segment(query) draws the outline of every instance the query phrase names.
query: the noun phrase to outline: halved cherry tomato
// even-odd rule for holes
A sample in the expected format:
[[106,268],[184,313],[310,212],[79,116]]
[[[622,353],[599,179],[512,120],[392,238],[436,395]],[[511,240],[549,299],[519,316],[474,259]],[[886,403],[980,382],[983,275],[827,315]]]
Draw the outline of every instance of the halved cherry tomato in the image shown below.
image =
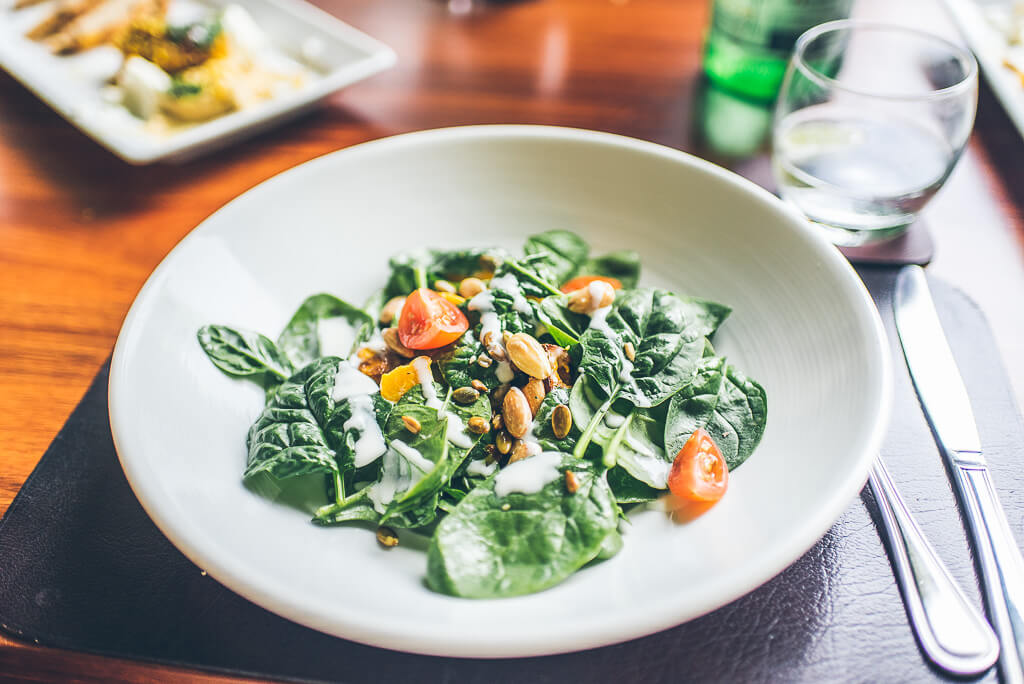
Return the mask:
[[699,427],[686,442],[675,458],[668,477],[668,485],[671,492],[679,497],[690,501],[709,502],[718,501],[725,494],[728,484],[728,467],[720,451],[709,434]]
[[573,278],[561,286],[561,292],[568,293],[587,287],[591,282],[598,281],[602,281],[611,285],[613,289],[619,290],[623,287],[621,281],[612,277],[593,275],[581,275]]
[[419,288],[406,298],[398,324],[398,335],[402,344],[410,349],[423,350],[440,348],[455,341],[467,330],[469,325],[466,316],[454,305],[436,292],[423,288]]

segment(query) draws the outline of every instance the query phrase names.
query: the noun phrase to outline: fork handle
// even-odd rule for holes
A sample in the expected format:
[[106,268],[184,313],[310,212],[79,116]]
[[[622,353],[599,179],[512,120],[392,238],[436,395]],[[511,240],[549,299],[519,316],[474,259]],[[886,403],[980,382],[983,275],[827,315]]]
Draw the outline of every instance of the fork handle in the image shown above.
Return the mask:
[[1004,684],[1024,684],[1022,657],[1024,653],[1024,560],[1013,536],[986,467],[983,463],[965,464],[965,452],[955,452],[959,463],[952,468],[955,482],[964,502],[965,524],[971,536],[981,573],[982,584],[989,613],[1001,643],[1000,669]]
[[937,665],[948,672],[962,676],[979,674],[989,669],[1000,655],[999,641],[980,612],[968,600],[923,534],[900,495],[879,455],[869,474],[869,483],[877,500],[895,574],[912,628],[925,654]]

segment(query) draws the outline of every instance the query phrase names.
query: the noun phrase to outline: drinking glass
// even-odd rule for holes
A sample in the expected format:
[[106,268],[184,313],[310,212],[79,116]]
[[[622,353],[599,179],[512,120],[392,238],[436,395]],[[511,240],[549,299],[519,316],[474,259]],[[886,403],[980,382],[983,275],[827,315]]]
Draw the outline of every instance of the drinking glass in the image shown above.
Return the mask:
[[973,124],[977,97],[977,65],[971,53],[942,38],[913,28],[842,19],[814,27],[799,37],[777,101],[773,129],[773,171],[782,197],[802,211],[805,216],[824,227],[835,244],[850,246],[882,241],[901,234],[949,176],[963,150]]

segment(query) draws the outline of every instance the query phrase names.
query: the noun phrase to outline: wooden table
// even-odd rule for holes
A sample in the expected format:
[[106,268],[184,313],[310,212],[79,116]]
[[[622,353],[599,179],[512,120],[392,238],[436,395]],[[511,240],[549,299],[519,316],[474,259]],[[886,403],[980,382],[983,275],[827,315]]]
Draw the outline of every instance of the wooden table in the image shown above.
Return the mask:
[[[128,167],[85,137],[6,75],[0,75],[0,295],[0,514],[5,510],[107,356],[133,298],[153,268],[188,231],[234,196],[279,172],[317,156],[367,140],[419,129],[477,123],[530,123],[574,126],[616,132],[707,155],[697,136],[693,101],[700,85],[700,48],[708,11],[705,0],[539,0],[483,6],[466,15],[453,15],[440,0],[319,0],[327,10],[393,46],[400,57],[395,69],[345,90],[313,115],[212,156],[180,166]],[[982,88],[976,131],[956,172],[925,213],[938,249],[931,270],[970,293],[990,317],[1019,398],[1024,389],[1024,144],[986,87]],[[87,681],[222,680],[191,672],[40,648],[0,638],[0,673],[26,681],[59,681],[74,676]],[[871,0],[858,5],[860,14],[906,22],[956,35],[938,4],[922,0],[893,3]]]

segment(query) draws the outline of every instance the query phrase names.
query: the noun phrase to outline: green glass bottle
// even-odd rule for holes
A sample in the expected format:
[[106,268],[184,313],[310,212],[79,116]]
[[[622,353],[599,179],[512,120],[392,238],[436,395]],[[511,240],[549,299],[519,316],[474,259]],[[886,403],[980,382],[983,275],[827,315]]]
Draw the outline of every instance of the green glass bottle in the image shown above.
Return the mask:
[[710,25],[705,43],[704,68],[709,78],[721,88],[758,100],[773,100],[778,93],[791,52],[799,35],[812,26],[829,21],[849,16],[852,0],[713,0]]

